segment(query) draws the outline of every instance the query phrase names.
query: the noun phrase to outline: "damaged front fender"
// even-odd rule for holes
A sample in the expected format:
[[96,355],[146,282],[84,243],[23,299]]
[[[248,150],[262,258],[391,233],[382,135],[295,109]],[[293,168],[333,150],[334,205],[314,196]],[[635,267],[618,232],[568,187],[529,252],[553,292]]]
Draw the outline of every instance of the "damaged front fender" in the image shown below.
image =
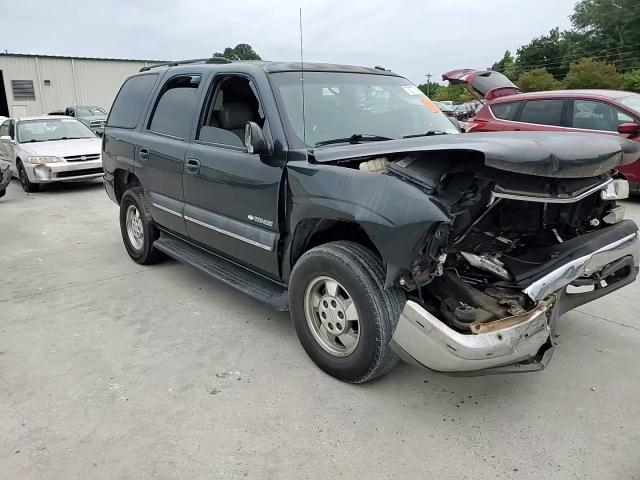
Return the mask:
[[293,199],[289,221],[289,231],[294,232],[299,223],[307,219],[318,219],[354,222],[362,227],[380,253],[385,264],[410,270],[420,250],[424,247],[427,235],[437,223],[451,223],[450,214],[435,198],[397,178],[329,165],[311,164],[299,164],[292,162],[287,167],[288,180]]

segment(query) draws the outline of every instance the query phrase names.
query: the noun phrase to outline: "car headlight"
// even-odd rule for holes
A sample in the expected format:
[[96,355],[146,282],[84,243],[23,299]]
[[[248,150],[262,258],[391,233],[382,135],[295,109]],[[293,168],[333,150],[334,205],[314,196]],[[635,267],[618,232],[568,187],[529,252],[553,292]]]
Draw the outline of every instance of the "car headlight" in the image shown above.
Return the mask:
[[28,157],[28,163],[33,164],[40,164],[57,163],[65,161],[62,158],[53,156],[30,156],[32,157]]

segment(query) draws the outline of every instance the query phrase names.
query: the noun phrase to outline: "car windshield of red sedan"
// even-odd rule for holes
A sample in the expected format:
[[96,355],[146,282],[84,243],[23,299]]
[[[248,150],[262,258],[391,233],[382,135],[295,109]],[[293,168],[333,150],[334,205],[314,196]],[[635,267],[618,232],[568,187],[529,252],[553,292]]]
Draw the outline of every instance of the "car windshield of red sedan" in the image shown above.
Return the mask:
[[634,94],[629,96],[618,99],[620,103],[630,108],[639,113],[640,113],[640,95],[636,94]]
[[48,119],[44,120],[40,120],[22,121],[17,124],[17,140],[20,143],[35,142],[42,142],[58,140],[66,140],[84,138],[94,138],[95,134],[79,121],[72,119]]

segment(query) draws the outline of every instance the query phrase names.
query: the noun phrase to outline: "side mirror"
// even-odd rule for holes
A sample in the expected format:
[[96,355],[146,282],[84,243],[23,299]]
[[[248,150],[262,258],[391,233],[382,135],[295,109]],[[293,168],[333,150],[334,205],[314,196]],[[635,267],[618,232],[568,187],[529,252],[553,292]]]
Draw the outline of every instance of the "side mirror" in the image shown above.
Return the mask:
[[628,122],[626,123],[622,123],[618,125],[617,129],[618,133],[626,135],[630,135],[633,136],[638,135],[639,132],[640,134],[640,125],[635,123]]
[[272,147],[266,138],[262,129],[257,123],[250,121],[245,124],[245,146],[247,149],[248,153],[268,156],[272,154]]

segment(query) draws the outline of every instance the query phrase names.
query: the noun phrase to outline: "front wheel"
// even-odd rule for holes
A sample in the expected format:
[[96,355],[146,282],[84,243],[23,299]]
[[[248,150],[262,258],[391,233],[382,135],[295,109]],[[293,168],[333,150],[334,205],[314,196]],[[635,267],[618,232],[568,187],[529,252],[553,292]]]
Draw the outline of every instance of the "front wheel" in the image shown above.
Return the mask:
[[25,192],[30,193],[37,192],[39,189],[39,185],[30,181],[27,174],[26,170],[20,161],[17,165],[18,174],[20,182],[22,187]]
[[129,189],[123,194],[120,204],[120,225],[123,242],[128,253],[133,260],[140,264],[149,264],[154,263],[161,257],[161,253],[153,248],[153,243],[159,236],[159,232],[151,216],[150,210],[141,187],[137,186]]
[[370,250],[354,242],[338,241],[315,247],[304,254],[295,265],[289,282],[290,308],[296,333],[307,354],[322,370],[341,380],[352,383],[363,383],[374,379],[390,370],[397,362],[398,358],[388,345],[405,302],[404,292],[397,286],[384,290],[384,270],[381,260]]

